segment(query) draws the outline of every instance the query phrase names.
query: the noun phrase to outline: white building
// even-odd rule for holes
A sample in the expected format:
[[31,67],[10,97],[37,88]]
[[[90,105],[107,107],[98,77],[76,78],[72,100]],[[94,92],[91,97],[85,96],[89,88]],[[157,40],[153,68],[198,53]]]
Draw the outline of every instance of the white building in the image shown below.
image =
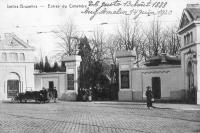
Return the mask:
[[197,92],[196,96],[197,98],[197,104],[200,104],[200,5],[198,4],[191,4],[186,6],[188,7],[183,11],[179,27],[179,31],[178,32],[181,37],[181,58],[182,64],[181,62],[182,73],[181,71],[182,75],[183,79],[182,78],[183,88],[187,90],[191,90],[193,87],[194,86],[196,88]]
[[162,56],[153,57],[153,58],[150,62],[146,64],[147,66],[143,68],[136,68],[134,65],[135,59],[135,55],[129,51],[122,51],[117,53],[116,56],[119,62],[119,100],[124,100],[128,101],[137,100],[142,100],[146,98],[145,93],[147,86],[151,86],[155,98],[162,100],[183,100],[187,99],[189,94],[194,90],[195,94],[196,103],[200,105],[200,4],[190,4],[183,10],[182,17],[180,23],[178,32],[181,38],[181,60],[177,57],[171,57],[167,55],[163,54]]
[[174,57],[168,56],[164,54],[161,56],[157,56],[151,59],[150,62],[146,63],[146,67],[140,68],[136,68],[135,64],[134,66],[135,61],[135,57],[133,53],[126,51],[127,52],[122,51],[117,53],[117,57],[119,62],[119,82],[120,80],[119,87],[120,87],[119,92],[119,100],[130,101],[144,100],[146,98],[145,94],[147,86],[151,86],[154,96],[155,99],[168,100],[181,100],[185,98],[185,91],[182,87],[181,72],[181,65],[180,58],[178,57]]
[[65,63],[66,68],[66,72],[56,72],[40,73],[36,73],[34,74],[35,86],[35,90],[41,90],[43,87],[47,89],[48,88],[54,88],[57,90],[58,94],[58,99],[62,100],[75,101],[78,93],[78,69],[81,61],[81,57],[76,55],[77,56],[67,56],[62,59]]
[[26,90],[30,90],[34,89],[34,74],[33,76],[34,71],[34,67],[33,54],[34,48],[30,46],[25,42],[20,39],[15,35],[11,33],[9,33],[2,36],[1,35],[0,46],[0,74],[1,72],[0,79],[0,100],[6,100],[11,98],[19,92],[25,92]]
[[29,91],[40,91],[43,87],[47,89],[52,88],[57,89],[58,93],[58,98],[64,100],[75,100],[78,92],[78,70],[81,60],[81,56],[68,56],[63,58],[66,68],[66,72],[60,72],[38,73],[34,73],[34,55],[33,57],[34,48],[30,46],[15,35],[11,33],[8,33],[1,37],[0,44],[0,74],[1,72],[0,79],[0,100],[9,100],[14,97],[17,93]]
[[35,86],[35,90],[38,91],[42,89],[43,87],[47,89],[49,88],[53,89],[52,88],[56,89],[58,94],[58,98],[61,99],[62,95],[65,91],[66,87],[66,72],[51,72],[45,73],[46,72],[42,73],[36,73],[34,74]]

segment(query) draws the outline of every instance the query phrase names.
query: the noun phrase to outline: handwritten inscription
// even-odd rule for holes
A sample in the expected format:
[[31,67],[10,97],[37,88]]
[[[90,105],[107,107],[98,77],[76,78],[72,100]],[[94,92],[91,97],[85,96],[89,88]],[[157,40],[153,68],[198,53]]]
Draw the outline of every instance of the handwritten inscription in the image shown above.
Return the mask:
[[170,15],[172,14],[172,10],[167,9],[168,4],[167,0],[110,0],[106,1],[94,0],[91,0],[87,1],[82,1],[85,3],[72,3],[64,4],[66,3],[60,4],[48,4],[48,3],[45,5],[26,5],[22,4],[14,5],[7,5],[7,8],[39,8],[58,9],[62,8],[69,9],[81,9],[80,13],[87,15],[90,15],[90,20],[94,19],[97,15],[129,15],[133,16],[133,19],[137,19],[140,16],[144,15],[149,16],[156,15],[160,17],[161,16],[166,15]]
[[94,19],[95,16],[99,14],[104,14],[108,15],[110,14],[133,15],[135,20],[137,18],[141,15],[148,15],[146,16],[156,15],[160,16],[167,15],[171,15],[172,13],[172,11],[171,10],[167,10],[165,9],[168,3],[165,1],[160,2],[160,1],[147,0],[141,1],[143,0],[129,1],[125,1],[115,0],[110,2],[109,0],[108,2],[94,1],[90,0],[88,3],[88,7],[83,11],[80,13],[87,14],[91,14],[90,20]]

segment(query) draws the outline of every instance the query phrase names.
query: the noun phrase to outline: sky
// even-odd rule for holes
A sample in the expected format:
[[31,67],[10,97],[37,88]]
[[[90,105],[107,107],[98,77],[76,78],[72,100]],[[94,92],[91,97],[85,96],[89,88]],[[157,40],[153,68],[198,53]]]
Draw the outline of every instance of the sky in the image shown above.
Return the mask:
[[[85,11],[89,5],[89,1],[94,4],[99,0],[36,0],[0,0],[0,34],[13,32],[18,36],[25,41],[28,39],[29,45],[36,47],[36,56],[41,50],[44,55],[52,56],[54,52],[54,50],[57,46],[57,41],[54,34],[50,32],[53,30],[58,30],[60,26],[64,25],[70,18],[73,21],[77,27],[77,32],[90,36],[91,33],[88,31],[93,31],[97,26],[102,28],[106,34],[112,34],[116,32],[117,27],[120,23],[121,19],[126,16],[130,17],[131,21],[135,22],[134,15],[124,15],[114,14],[110,15],[106,14],[96,15],[91,21],[90,19],[92,15],[88,14],[80,13]],[[167,2],[167,5],[162,9],[167,11],[168,15],[164,15],[158,18],[165,26],[179,23],[183,9],[186,7],[186,4],[199,2],[199,0],[140,0],[137,2],[146,2],[151,1],[151,3],[156,2]],[[146,11],[150,10],[156,12],[162,8],[133,7],[123,6],[108,6],[108,5],[117,0],[103,0],[98,2],[100,4],[95,7],[95,5],[89,7],[90,10],[96,10],[103,2],[107,3],[107,9],[110,10],[117,10],[120,8],[124,11],[129,11],[133,9],[137,10]],[[144,26],[149,24],[152,20],[155,15],[141,15],[137,18]],[[136,0],[118,0],[119,1],[124,4],[128,1],[130,1],[135,4]],[[43,32],[42,34],[38,34],[38,32]],[[75,7],[79,4],[79,8]],[[25,8],[25,6],[29,6],[29,8]],[[101,25],[102,23],[106,23],[105,25]],[[104,8],[102,7],[100,10]],[[51,7],[54,6],[54,8]]]

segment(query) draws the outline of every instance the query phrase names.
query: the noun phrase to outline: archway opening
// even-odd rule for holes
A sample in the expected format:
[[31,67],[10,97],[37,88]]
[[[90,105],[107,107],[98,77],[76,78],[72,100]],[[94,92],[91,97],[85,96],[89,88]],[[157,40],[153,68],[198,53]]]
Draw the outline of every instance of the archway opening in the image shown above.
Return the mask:
[[7,80],[7,98],[12,98],[17,95],[18,92],[19,94],[20,86],[20,78],[18,74],[13,72],[9,73]]
[[187,70],[188,84],[188,93],[187,91],[188,98],[188,102],[191,103],[196,103],[196,89],[194,85],[194,75],[193,70],[192,63],[193,62],[189,61],[187,66]]

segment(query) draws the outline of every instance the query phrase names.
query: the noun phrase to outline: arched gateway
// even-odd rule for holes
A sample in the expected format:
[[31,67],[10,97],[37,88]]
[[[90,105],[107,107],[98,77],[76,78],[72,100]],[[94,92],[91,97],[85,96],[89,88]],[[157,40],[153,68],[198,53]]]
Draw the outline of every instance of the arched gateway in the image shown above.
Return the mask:
[[0,100],[9,100],[15,96],[18,92],[24,92],[27,90],[33,90],[34,88],[34,74],[33,76],[34,70],[33,53],[34,49],[15,35],[10,33],[8,33],[1,36],[0,45],[0,96]]

